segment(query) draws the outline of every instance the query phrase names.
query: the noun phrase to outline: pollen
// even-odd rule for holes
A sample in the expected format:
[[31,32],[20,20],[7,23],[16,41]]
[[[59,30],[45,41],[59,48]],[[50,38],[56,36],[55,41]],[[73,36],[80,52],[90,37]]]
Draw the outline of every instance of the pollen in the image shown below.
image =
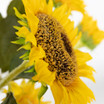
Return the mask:
[[37,16],[39,20],[39,21],[37,33],[35,35],[38,45],[40,45],[42,47],[46,54],[46,58],[44,58],[44,62],[45,60],[48,64],[49,63],[48,69],[52,72],[56,71],[56,79],[60,81],[64,86],[69,86],[70,82],[71,84],[72,82],[76,77],[77,73],[77,67],[76,58],[73,50],[72,47],[71,43],[67,37],[67,35],[61,24],[54,18],[53,17],[43,13],[37,13],[36,17]]

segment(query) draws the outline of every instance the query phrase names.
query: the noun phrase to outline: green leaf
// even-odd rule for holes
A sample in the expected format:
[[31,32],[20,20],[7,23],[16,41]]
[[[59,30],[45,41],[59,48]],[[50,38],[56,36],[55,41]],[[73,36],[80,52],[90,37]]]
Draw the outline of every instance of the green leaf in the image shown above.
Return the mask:
[[43,95],[45,94],[48,89],[48,86],[44,84],[43,83],[38,94],[38,99],[40,100]]
[[81,39],[82,43],[90,49],[93,50],[96,46],[94,43],[94,42],[91,36],[89,36],[87,32],[82,32],[82,36]]
[[[16,67],[20,65],[23,61],[23,60],[19,58],[19,57],[25,53],[26,53],[26,50],[21,50],[17,52],[16,53],[12,59],[10,65],[9,72],[10,72]],[[22,78],[32,79],[31,78],[36,75],[36,73],[34,67],[31,67],[27,69],[21,73],[15,78],[14,79],[14,80]],[[30,71],[31,69],[31,73]]]
[[12,0],[12,1],[9,6],[7,12],[8,16],[11,15],[15,15],[13,7],[16,7],[18,10],[19,11],[22,13],[24,13],[24,7],[22,1],[23,0]]
[[[21,1],[22,0],[13,0],[10,4],[8,8],[7,13],[8,14],[6,18],[5,19],[3,18],[2,17],[0,13],[0,67],[2,70],[2,72],[4,72],[10,69],[11,67],[12,61],[14,58],[19,52],[17,52],[17,49],[21,46],[13,44],[10,42],[16,40],[16,36],[15,34],[16,30],[12,27],[15,26],[19,26],[19,24],[17,22],[18,20],[16,16],[15,15],[15,11],[14,13],[13,7],[15,7],[19,10],[20,10],[21,13],[24,13],[23,5]],[[18,61],[17,63],[16,59],[13,64],[14,66],[15,67],[16,67],[18,62],[21,62],[21,61],[18,56]]]
[[15,45],[11,43],[11,41],[16,39],[15,30],[13,29],[13,25],[15,25],[18,23],[16,22],[17,20],[15,16],[9,16],[5,19],[2,19],[0,22],[0,67],[1,67],[3,72],[9,69],[10,67],[10,63],[12,59],[16,53],[17,51],[16,50],[20,47],[17,45]]
[[25,44],[25,39],[23,38],[19,38],[18,40],[14,41],[11,42],[14,44],[21,44],[19,45],[24,44]]
[[10,62],[9,72],[10,72],[15,68],[20,65],[23,61],[23,60],[19,58],[19,57],[27,51],[23,50],[19,50],[21,51],[16,51],[16,53],[13,57]]
[[9,92],[7,95],[6,99],[3,101],[4,102],[0,104],[17,104],[15,99],[12,93],[13,92]]
[[0,21],[3,19],[1,13],[0,14]]

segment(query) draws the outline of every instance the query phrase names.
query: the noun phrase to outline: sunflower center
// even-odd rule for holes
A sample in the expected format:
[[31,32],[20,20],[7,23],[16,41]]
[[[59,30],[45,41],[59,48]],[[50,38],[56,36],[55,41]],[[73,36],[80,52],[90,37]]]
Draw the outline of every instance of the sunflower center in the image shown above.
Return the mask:
[[42,47],[46,54],[46,58],[43,59],[48,63],[49,63],[48,69],[53,72],[54,71],[56,71],[57,75],[56,73],[56,79],[60,81],[64,86],[67,86],[74,80],[77,73],[77,65],[75,56],[73,51],[72,46],[70,42],[67,37],[67,35],[64,30],[63,28],[58,21],[51,16],[50,16],[42,13],[39,13],[36,15],[39,19],[39,21],[37,33],[36,32],[35,36],[37,40],[38,45],[40,45]]

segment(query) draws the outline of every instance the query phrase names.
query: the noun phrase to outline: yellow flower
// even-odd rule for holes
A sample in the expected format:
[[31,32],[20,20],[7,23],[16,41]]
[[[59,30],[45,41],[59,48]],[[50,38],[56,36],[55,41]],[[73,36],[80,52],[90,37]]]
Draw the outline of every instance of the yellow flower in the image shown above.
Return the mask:
[[68,5],[68,7],[72,9],[73,10],[79,11],[83,13],[85,12],[85,5],[83,0],[55,0],[57,4],[57,2],[59,2],[63,3],[64,5],[64,3]]
[[[17,83],[16,83],[12,81],[11,83],[10,81],[9,88],[9,89],[13,94],[15,98],[17,103],[20,104],[39,104],[38,93],[40,88],[35,88],[35,85],[31,82],[25,82],[25,80],[23,80],[19,86]],[[50,104],[50,102],[43,102],[41,99],[40,103],[43,104]]]
[[93,40],[95,45],[99,44],[104,38],[104,31],[100,30],[97,25],[97,21],[94,21],[92,17],[87,14],[84,14],[83,19],[81,23],[82,28],[82,32],[86,32],[88,35],[88,36],[92,37]]
[[21,16],[15,9],[17,15],[23,22],[26,18],[28,25],[22,23],[23,27],[21,28],[15,27],[19,30],[17,36],[25,38],[25,45],[27,41],[31,43],[31,47],[30,51],[29,56],[30,65],[35,65],[35,69],[37,73],[37,75],[33,77],[33,80],[43,82],[49,85],[50,85],[55,101],[56,104],[85,104],[90,103],[95,99],[92,91],[81,81],[80,77],[85,77],[90,79],[95,82],[93,75],[93,71],[95,70],[85,63],[91,59],[91,57],[88,53],[84,53],[74,49],[74,47],[77,43],[81,37],[81,33],[80,32],[77,36],[78,30],[78,28],[74,28],[74,23],[69,20],[68,18],[70,14],[70,10],[68,10],[68,8],[66,4],[63,5],[53,10],[53,4],[52,0],[49,0],[48,4],[47,5],[46,0],[22,0],[25,8],[26,16],[25,14],[25,19],[21,19],[22,14]]

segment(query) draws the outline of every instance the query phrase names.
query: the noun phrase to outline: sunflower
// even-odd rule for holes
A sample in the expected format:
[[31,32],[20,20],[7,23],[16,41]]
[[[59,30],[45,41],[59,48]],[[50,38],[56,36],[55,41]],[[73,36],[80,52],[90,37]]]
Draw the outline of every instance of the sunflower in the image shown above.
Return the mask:
[[22,48],[24,48],[29,51],[22,56],[23,59],[29,59],[30,64],[28,65],[34,65],[37,75],[32,78],[33,80],[42,82],[43,83],[50,85],[55,101],[56,104],[85,104],[89,103],[95,99],[93,93],[83,82],[80,78],[81,77],[85,77],[90,79],[95,82],[93,75],[93,71],[95,70],[85,63],[91,59],[91,57],[88,53],[84,53],[74,48],[81,36],[81,33],[77,34],[78,32],[78,28],[74,28],[74,23],[69,20],[68,18],[70,14],[70,10],[68,10],[68,8],[66,4],[63,5],[53,10],[53,1],[51,0],[47,3],[46,4],[46,0],[23,0],[23,2],[25,9],[26,14],[20,14],[15,7],[15,12],[17,16],[22,20],[18,22],[23,26],[21,27],[15,27],[18,31],[16,33],[19,39],[13,43],[17,43],[17,44],[21,43],[21,38],[25,40],[24,41]]
[[68,5],[68,7],[72,9],[73,10],[79,11],[80,12],[84,14],[85,10],[85,5],[83,0],[54,0],[56,3],[61,2],[63,5],[64,3]]
[[[38,93],[40,89],[41,88],[35,88],[35,84],[29,81],[27,83],[24,79],[19,86],[16,82],[12,81],[10,82],[9,87],[9,92],[10,90],[13,94],[15,98],[17,103],[20,104],[39,104]],[[52,104],[49,102],[43,102],[41,98],[40,104],[41,103],[42,104]],[[7,90],[4,91],[7,92]]]
[[[82,31],[82,35],[83,33],[82,37],[83,35],[82,42],[86,41],[85,43],[87,46],[88,45],[90,48],[91,44],[94,46],[98,45],[104,38],[104,31],[100,30],[97,25],[97,21],[94,21],[92,17],[87,14],[84,14],[82,21],[79,26],[80,29],[78,30]],[[88,42],[92,42],[88,44],[87,44],[86,43],[86,42],[88,43]],[[87,39],[87,41],[85,40]]]

